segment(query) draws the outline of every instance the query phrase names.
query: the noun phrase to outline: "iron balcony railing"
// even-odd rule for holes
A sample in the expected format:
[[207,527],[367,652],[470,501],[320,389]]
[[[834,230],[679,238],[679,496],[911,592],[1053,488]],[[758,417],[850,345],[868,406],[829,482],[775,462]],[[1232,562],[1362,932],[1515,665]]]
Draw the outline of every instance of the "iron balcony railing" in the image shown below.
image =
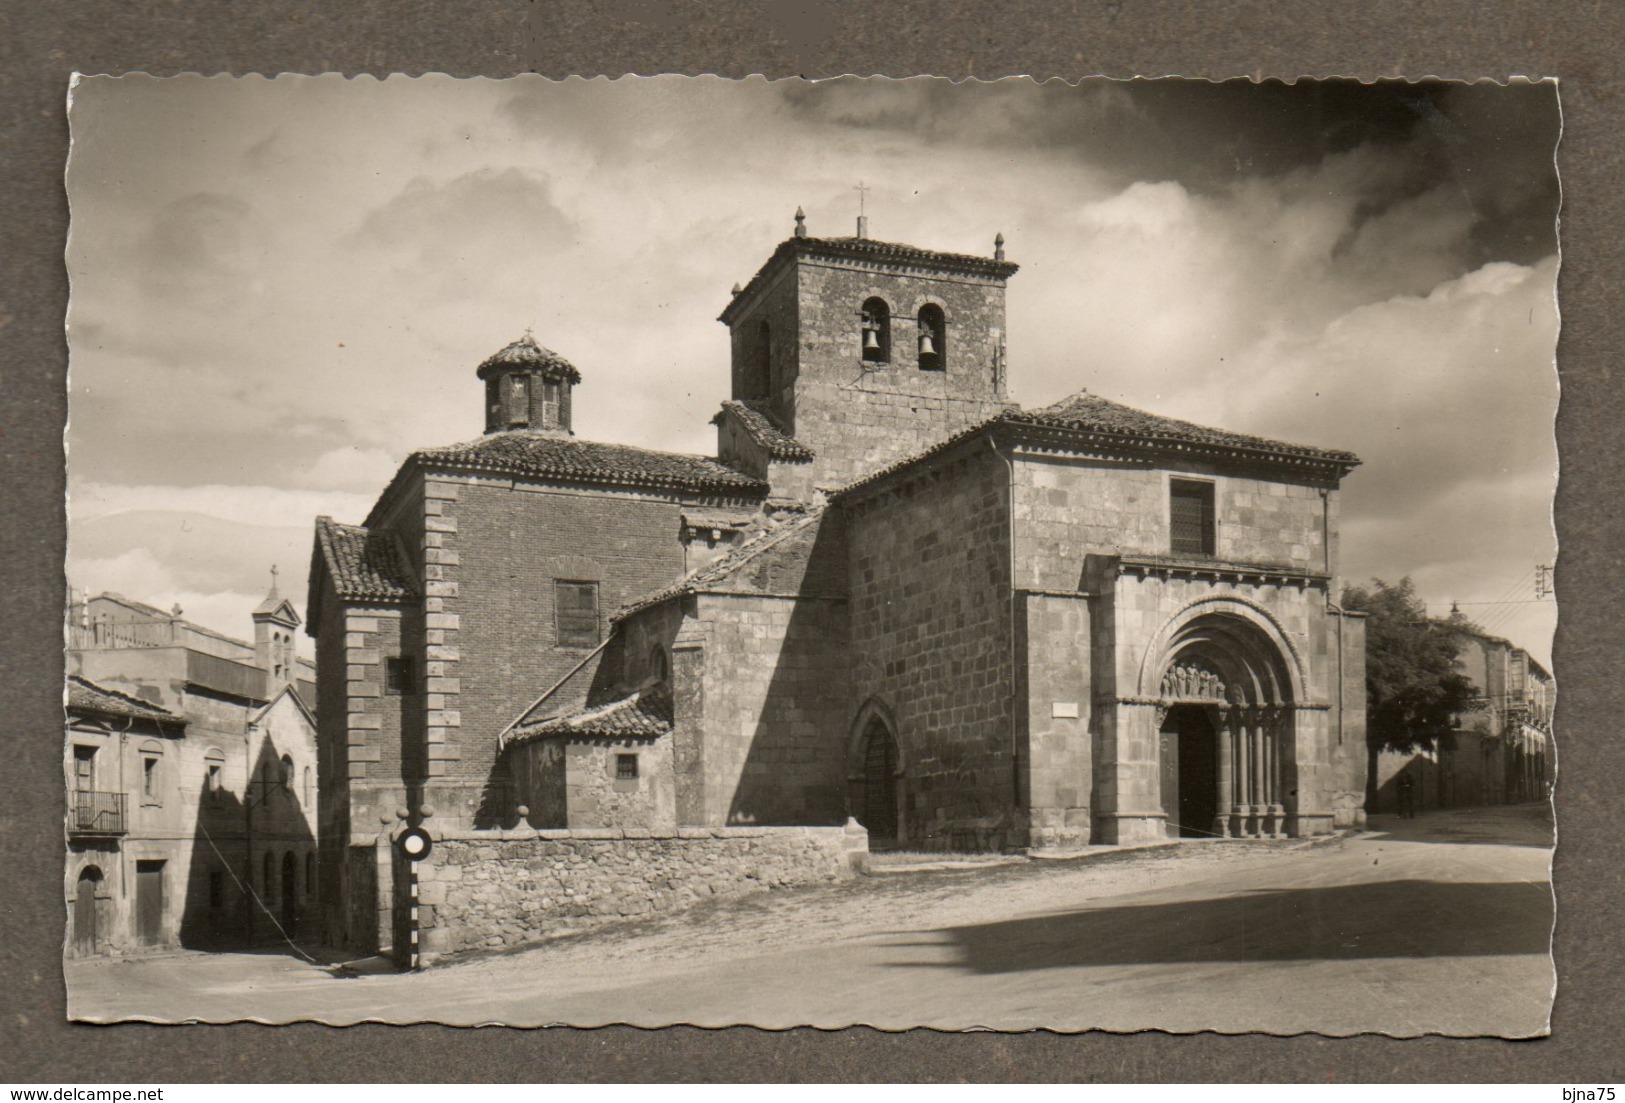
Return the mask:
[[70,792],[69,824],[71,832],[79,834],[120,835],[127,833],[126,806],[126,794],[110,792],[84,790]]

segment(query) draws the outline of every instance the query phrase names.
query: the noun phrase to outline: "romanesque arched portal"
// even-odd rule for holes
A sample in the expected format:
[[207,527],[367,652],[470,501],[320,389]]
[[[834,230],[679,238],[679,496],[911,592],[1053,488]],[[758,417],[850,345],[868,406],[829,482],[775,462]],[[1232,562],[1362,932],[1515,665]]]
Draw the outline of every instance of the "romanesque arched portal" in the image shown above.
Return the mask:
[[1295,694],[1294,661],[1256,618],[1218,610],[1198,613],[1178,624],[1161,642],[1154,684],[1162,805],[1170,835],[1258,838],[1284,838],[1289,812]]

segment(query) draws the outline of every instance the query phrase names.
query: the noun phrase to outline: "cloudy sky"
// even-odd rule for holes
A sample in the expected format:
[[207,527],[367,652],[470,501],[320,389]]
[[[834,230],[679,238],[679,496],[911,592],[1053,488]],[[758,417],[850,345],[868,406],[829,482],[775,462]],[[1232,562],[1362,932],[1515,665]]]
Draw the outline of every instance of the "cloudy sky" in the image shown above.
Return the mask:
[[1455,599],[1472,618],[1548,659],[1555,606],[1534,600],[1534,568],[1556,556],[1549,511],[1554,485],[1557,98],[1552,86],[1002,82],[954,85],[944,81],[513,80],[139,77],[83,79],[73,94],[71,279],[70,584],[143,598],[240,636],[276,565],[301,608],[315,514],[358,522],[408,451],[478,436],[483,422],[475,365],[528,328],[583,370],[574,423],[586,437],[702,453],[715,446],[708,420],[728,387],[726,331],[714,318],[805,209],[813,235],[851,234],[862,179],[874,238],[986,254],[1000,231],[1020,269],[1009,291],[1010,384],[1017,402],[1041,405],[1080,389],[1177,417],[1359,453],[1366,462],[1344,483],[1343,570],[1348,581],[1409,575],[1441,615]]

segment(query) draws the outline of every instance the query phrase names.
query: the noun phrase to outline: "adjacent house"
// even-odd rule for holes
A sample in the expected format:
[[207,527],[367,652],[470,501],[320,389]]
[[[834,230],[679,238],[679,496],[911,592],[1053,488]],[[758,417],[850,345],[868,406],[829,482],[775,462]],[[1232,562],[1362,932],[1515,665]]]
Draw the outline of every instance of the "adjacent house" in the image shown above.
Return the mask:
[[108,592],[74,601],[68,612],[67,733],[64,754],[68,798],[66,891],[70,915],[69,954],[124,953],[159,947],[218,945],[294,937],[314,907],[317,882],[314,807],[317,789],[314,717],[304,698],[314,690],[312,665],[297,658],[294,645],[300,617],[273,589],[253,615],[255,643],[238,641],[141,602]]

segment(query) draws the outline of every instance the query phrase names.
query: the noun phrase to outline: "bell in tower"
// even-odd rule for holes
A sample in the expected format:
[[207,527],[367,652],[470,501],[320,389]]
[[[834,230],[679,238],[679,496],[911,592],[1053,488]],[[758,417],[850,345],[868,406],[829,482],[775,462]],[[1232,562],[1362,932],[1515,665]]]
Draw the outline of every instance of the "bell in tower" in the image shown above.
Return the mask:
[[579,371],[560,355],[542,346],[528,333],[485,360],[478,368],[477,376],[486,383],[486,415],[485,430],[487,434],[521,429],[547,431],[571,436],[571,388],[582,380]]

